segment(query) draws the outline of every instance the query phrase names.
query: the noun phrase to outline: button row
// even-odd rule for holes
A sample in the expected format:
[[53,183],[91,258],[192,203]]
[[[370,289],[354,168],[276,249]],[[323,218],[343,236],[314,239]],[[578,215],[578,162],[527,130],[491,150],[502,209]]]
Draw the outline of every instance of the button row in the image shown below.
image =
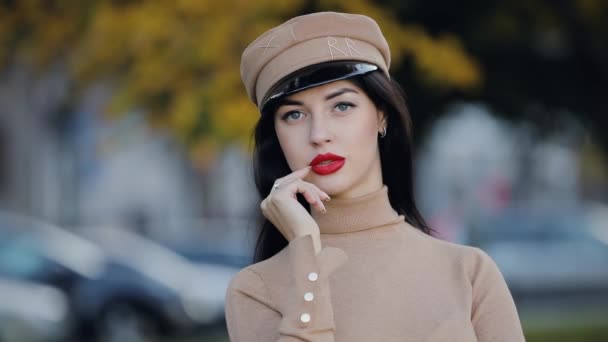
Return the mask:
[[[311,318],[310,314],[306,313],[303,313],[300,317],[301,322],[306,323],[310,322]],[[308,280],[312,282],[314,282],[318,280],[318,274],[315,272],[310,272],[308,275]],[[308,292],[304,294],[304,300],[308,302],[312,301],[314,299],[314,295],[312,292]]]

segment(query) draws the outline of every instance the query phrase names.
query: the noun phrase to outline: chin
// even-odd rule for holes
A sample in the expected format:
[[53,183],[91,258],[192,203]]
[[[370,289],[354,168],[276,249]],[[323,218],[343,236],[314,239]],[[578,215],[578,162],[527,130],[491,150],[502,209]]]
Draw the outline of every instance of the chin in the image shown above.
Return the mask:
[[337,194],[343,193],[344,191],[348,190],[349,186],[344,178],[337,174],[332,176],[319,176],[317,175],[310,181],[331,197]]

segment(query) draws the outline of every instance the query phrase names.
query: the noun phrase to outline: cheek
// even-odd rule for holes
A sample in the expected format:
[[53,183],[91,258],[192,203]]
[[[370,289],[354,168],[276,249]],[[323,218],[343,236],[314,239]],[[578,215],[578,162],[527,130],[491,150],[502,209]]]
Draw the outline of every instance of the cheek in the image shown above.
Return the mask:
[[296,170],[304,167],[308,164],[306,160],[305,162],[306,154],[304,150],[305,145],[305,141],[301,141],[301,134],[298,133],[297,130],[289,130],[289,132],[278,129],[276,133],[279,143],[284,155],[287,162],[291,170]]
[[362,162],[369,162],[374,158],[377,151],[377,132],[375,119],[371,114],[369,117],[353,126],[348,135],[352,148],[351,152],[355,155],[356,158]]

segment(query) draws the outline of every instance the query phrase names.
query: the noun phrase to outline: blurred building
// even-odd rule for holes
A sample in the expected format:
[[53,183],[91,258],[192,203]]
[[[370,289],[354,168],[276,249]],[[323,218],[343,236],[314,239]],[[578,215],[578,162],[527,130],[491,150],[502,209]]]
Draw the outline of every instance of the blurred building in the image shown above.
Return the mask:
[[564,126],[568,129],[546,136],[540,135],[528,126],[510,124],[499,119],[486,106],[478,104],[459,104],[453,106],[443,118],[437,122],[423,144],[417,162],[417,190],[421,209],[431,225],[439,231],[443,238],[454,241],[463,241],[470,223],[482,217],[498,214],[514,202],[526,202],[530,206],[541,208],[560,208],[578,206],[582,199],[580,192],[580,154],[582,138],[581,129],[575,122]]

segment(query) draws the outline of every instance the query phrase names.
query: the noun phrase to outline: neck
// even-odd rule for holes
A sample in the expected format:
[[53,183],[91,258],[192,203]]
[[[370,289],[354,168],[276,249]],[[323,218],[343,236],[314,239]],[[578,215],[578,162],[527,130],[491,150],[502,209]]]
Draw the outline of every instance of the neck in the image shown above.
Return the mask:
[[316,210],[311,213],[313,217],[319,226],[321,234],[336,234],[353,232],[365,230],[404,220],[391,206],[388,196],[388,189],[385,184],[379,189],[364,195],[352,198],[346,198],[332,199],[328,202],[324,202],[327,212],[324,214]]

